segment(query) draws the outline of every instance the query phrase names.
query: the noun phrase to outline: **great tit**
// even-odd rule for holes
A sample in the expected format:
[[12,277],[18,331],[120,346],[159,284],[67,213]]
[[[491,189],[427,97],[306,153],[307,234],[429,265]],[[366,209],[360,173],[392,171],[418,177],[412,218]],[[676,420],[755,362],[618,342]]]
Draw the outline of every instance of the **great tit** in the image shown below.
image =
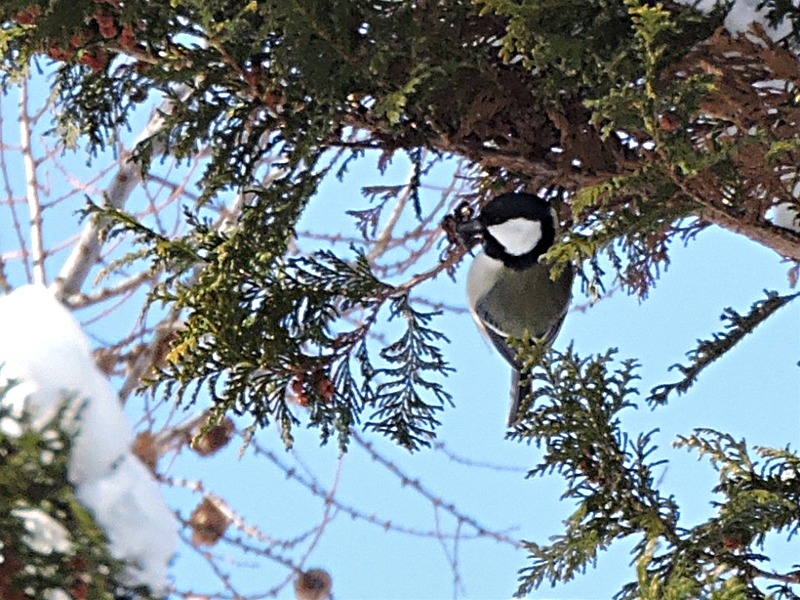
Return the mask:
[[555,212],[547,201],[535,195],[523,193],[505,193],[490,200],[475,218],[463,211],[454,218],[457,236],[468,248],[480,241],[484,248],[473,260],[468,274],[467,293],[470,310],[480,330],[512,366],[512,401],[508,421],[509,427],[517,421],[520,404],[529,391],[529,386],[522,384],[517,352],[507,344],[507,337],[522,338],[527,331],[533,339],[550,345],[561,328],[570,302],[574,271],[571,267],[564,269],[555,281],[551,280],[549,266],[538,260],[553,244],[556,232]]

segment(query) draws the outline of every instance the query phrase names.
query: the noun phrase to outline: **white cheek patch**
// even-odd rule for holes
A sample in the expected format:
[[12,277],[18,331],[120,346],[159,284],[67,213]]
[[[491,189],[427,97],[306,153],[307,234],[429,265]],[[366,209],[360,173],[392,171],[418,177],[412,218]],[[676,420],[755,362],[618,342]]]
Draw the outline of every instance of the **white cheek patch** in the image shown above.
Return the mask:
[[509,255],[518,256],[524,255],[531,251],[538,243],[542,237],[541,222],[522,218],[514,218],[499,224],[486,227],[489,232],[504,248]]

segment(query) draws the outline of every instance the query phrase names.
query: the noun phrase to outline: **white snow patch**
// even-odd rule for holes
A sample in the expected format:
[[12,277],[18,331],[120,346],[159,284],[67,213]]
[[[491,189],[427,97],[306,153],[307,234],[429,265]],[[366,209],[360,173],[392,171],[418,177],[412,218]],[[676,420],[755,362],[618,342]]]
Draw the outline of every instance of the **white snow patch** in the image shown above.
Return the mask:
[[762,89],[766,89],[780,91],[786,91],[788,83],[785,79],[771,79],[769,80],[763,80],[753,83],[753,87]]
[[[177,547],[178,537],[175,517],[165,502],[151,473],[131,451],[133,431],[113,388],[94,362],[87,339],[70,313],[43,286],[25,286],[0,299],[0,364],[6,363],[0,375],[0,386],[10,378],[23,381],[8,393],[2,402],[19,415],[25,406],[33,416],[32,427],[41,429],[56,413],[67,399],[71,402],[64,425],[76,431],[68,466],[68,479],[76,487],[76,496],[94,515],[96,520],[109,537],[111,551],[118,559],[129,561],[130,583],[148,585],[155,594],[164,594],[168,565]],[[61,541],[45,528],[31,533],[32,543],[53,544]],[[15,430],[7,418],[0,426],[9,435]]]
[[800,212],[797,205],[789,203],[783,203],[775,205],[768,213],[767,217],[773,224],[800,233]]
[[0,362],[8,363],[2,372],[2,377],[24,380],[24,384],[14,388],[7,394],[5,402],[12,406],[15,414],[20,415],[24,404],[34,416],[33,427],[39,429],[55,416],[68,394],[75,398],[64,424],[81,432],[75,437],[69,467],[69,479],[74,485],[109,473],[117,460],[129,451],[133,438],[133,431],[110,383],[94,363],[87,340],[78,324],[69,313],[43,286],[25,286],[0,299]]
[[158,487],[147,467],[135,455],[128,454],[111,474],[85,483],[77,489],[77,498],[84,504],[91,507],[98,522],[102,524],[108,536],[110,551],[116,556],[125,558],[129,563],[128,571],[134,583],[145,582],[153,588],[161,588],[166,580],[168,563],[175,550],[176,542],[176,530],[175,517],[165,504]]
[[[735,0],[733,5],[724,22],[725,28],[732,33],[743,33],[748,31],[752,23],[758,23],[762,25],[769,36],[774,42],[783,38],[791,32],[791,22],[786,18],[775,28],[769,26],[766,16],[767,12],[766,7],[759,11],[757,7],[762,0]],[[682,4],[692,6],[704,13],[710,12],[716,4],[716,0],[702,0],[698,2],[691,0],[678,0]],[[798,7],[798,0],[793,0],[793,6]],[[752,41],[759,42],[757,37]]]
[[72,547],[68,532],[64,526],[48,514],[38,508],[20,507],[12,509],[11,514],[24,521],[28,535],[22,539],[35,552],[46,555],[55,552],[63,554],[71,553]]

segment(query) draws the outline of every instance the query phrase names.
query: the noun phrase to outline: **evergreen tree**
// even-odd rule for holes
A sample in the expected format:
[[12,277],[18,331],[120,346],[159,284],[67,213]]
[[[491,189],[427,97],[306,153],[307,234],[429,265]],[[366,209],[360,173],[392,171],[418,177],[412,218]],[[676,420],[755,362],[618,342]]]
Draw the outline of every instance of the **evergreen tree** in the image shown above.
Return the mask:
[[[157,124],[137,145],[132,161],[145,174],[162,155],[206,159],[201,193],[185,211],[186,233],[170,237],[132,214],[113,198],[85,209],[106,240],[132,234],[139,248],[108,271],[147,260],[149,277],[162,277],[148,300],[166,303],[179,325],[157,333],[151,356],[159,370],[145,382],[184,407],[209,393],[218,422],[228,413],[248,416],[255,429],[276,421],[288,446],[298,419],[285,394],[291,389],[322,434],[346,448],[358,427],[374,431],[413,451],[432,444],[439,412],[452,403],[443,378],[449,370],[434,312],[413,303],[415,286],[455,267],[466,250],[452,243],[436,266],[402,284],[390,284],[376,274],[364,246],[343,256],[327,250],[303,257],[290,252],[298,220],[327,179],[339,175],[368,150],[381,152],[380,168],[401,152],[414,164],[408,196],[401,205],[427,225],[419,189],[433,165],[444,157],[459,160],[474,189],[468,199],[475,206],[500,191],[524,189],[542,194],[557,206],[564,234],[545,257],[558,267],[576,264],[585,294],[596,298],[615,285],[644,300],[667,264],[675,241],[689,244],[700,231],[714,224],[754,240],[788,260],[794,281],[800,267],[800,232],[769,219],[770,211],[798,209],[800,103],[795,82],[800,81],[798,9],[788,2],[764,2],[767,22],[787,30],[781,40],[760,24],[743,33],[723,29],[730,6],[720,5],[705,13],[682,4],[611,0],[545,3],[535,0],[348,1],[116,0],[6,0],[0,8],[3,85],[12,85],[48,57],[58,64],[52,87],[58,111],[57,131],[69,143],[85,142],[93,153],[113,146],[136,106],[151,98],[165,99]],[[564,533],[547,546],[529,543],[530,563],[521,573],[520,596],[547,582],[569,580],[615,539],[637,535],[638,580],[622,588],[619,598],[765,597],[756,582],[767,581],[775,597],[797,598],[800,569],[780,574],[761,569],[759,552],[768,531],[794,535],[800,525],[800,460],[792,449],[758,449],[758,465],[745,444],[723,432],[699,430],[679,443],[709,456],[719,473],[719,516],[695,528],[682,528],[675,501],[660,494],[653,478],[651,434],[632,435],[622,430],[617,414],[634,402],[637,362],[615,359],[614,352],[588,357],[524,346],[536,390],[511,438],[537,443],[546,453],[532,473],[558,472],[578,505]],[[700,341],[678,368],[680,379],[654,388],[646,400],[656,408],[687,392],[708,365],[723,358],[743,337],[798,296],[766,292],[745,315],[722,306],[725,330]],[[403,191],[383,188],[374,209],[353,214],[370,244],[386,201]],[[214,221],[222,195],[237,193],[237,217],[219,227]],[[387,318],[403,324],[376,352],[368,335]],[[56,282],[64,301],[81,291],[82,278]],[[344,317],[356,311],[360,319],[352,327]],[[331,210],[351,210],[345,199]]]

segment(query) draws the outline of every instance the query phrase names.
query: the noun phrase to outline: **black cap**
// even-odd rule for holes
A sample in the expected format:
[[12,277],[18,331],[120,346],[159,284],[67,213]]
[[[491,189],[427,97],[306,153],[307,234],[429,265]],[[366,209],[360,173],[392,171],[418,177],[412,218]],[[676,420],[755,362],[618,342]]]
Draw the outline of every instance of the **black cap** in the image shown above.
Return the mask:
[[[526,269],[537,263],[539,258],[550,248],[555,240],[555,226],[552,208],[549,202],[536,195],[525,193],[505,193],[494,198],[482,208],[479,217],[483,231],[485,253],[491,257],[502,261],[505,266],[519,270]],[[494,238],[487,229],[493,225],[497,225],[516,218],[522,218],[541,223],[541,238],[537,244],[530,252],[518,256],[509,254],[503,246]]]

